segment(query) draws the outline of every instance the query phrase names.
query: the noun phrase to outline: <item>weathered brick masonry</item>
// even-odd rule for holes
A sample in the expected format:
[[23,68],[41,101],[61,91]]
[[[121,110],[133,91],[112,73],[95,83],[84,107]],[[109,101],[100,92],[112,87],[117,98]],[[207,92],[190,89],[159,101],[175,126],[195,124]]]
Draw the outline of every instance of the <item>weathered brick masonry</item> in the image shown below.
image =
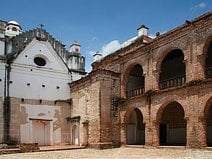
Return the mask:
[[[71,95],[73,99],[71,117],[80,116],[79,126],[86,121],[88,124],[88,134],[86,143],[92,147],[101,148],[119,146],[122,144],[143,144],[147,146],[174,145],[183,145],[198,148],[207,146],[211,146],[211,138],[212,94],[212,82],[210,69],[212,66],[211,50],[212,44],[212,12],[207,13],[172,30],[151,40],[145,41],[145,35],[138,38],[132,44],[109,55],[99,62],[92,63],[93,69],[87,77],[75,82],[71,86],[72,91]],[[84,107],[80,103],[81,96],[85,96],[84,101]],[[80,131],[80,136],[83,136],[82,131]]]

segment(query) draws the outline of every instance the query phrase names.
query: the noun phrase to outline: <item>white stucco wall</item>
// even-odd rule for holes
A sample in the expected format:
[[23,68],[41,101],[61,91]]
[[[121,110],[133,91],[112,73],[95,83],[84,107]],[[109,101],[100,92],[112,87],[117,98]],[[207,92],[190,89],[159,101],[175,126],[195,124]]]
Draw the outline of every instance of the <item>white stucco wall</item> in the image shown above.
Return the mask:
[[[22,52],[13,63],[12,66],[10,78],[11,83],[10,86],[10,96],[15,97],[32,99],[55,100],[64,100],[70,98],[70,88],[68,84],[71,82],[71,76],[68,72],[68,68],[66,66],[48,42],[33,40]],[[46,66],[37,66],[34,62],[34,58],[38,56],[43,57],[46,61]]]
[[4,93],[4,86],[5,72],[5,65],[0,63],[0,97],[3,97]]
[[[3,41],[0,41],[0,55],[4,55],[5,49],[5,45]],[[1,35],[0,33],[0,37],[1,39]]]
[[50,123],[50,130],[49,137],[50,143],[48,144],[52,145],[56,144],[61,143],[61,128],[54,129],[54,123],[58,120],[59,120],[56,115],[57,112],[61,113],[60,112],[60,108],[59,106],[55,106],[41,105],[43,106],[37,105],[33,105],[21,104],[20,107],[20,112],[23,114],[27,114],[26,119],[27,117],[26,122],[20,125],[21,141],[21,143],[32,143],[33,141],[33,134],[32,130],[33,128],[33,124],[32,120],[48,120]]

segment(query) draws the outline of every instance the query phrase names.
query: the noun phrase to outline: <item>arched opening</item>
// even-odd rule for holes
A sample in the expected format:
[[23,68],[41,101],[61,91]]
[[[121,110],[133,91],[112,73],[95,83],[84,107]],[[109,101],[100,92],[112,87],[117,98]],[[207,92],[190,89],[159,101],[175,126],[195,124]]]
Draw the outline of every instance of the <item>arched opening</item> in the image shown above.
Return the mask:
[[179,146],[186,145],[186,121],[184,118],[184,111],[182,107],[179,103],[175,102],[171,102],[173,103],[168,104],[163,111],[161,117],[159,130],[160,136],[160,145],[171,146]]
[[162,62],[161,67],[160,75],[159,80],[159,85],[160,89],[165,89],[167,88],[179,86],[185,83],[185,71],[184,56],[183,52],[179,49],[174,49],[176,50],[173,50],[165,56],[165,57]]
[[130,145],[144,145],[145,143],[145,125],[143,123],[143,118],[142,114],[139,109],[134,109],[130,114],[128,118],[127,129],[127,144]]
[[75,124],[72,128],[72,142],[74,145],[78,145],[79,143],[79,132],[77,124],[76,126]]
[[144,93],[144,78],[143,71],[142,67],[138,64],[134,66],[130,71],[128,78],[126,87],[127,89],[127,97],[129,98],[140,95]]
[[205,61],[205,74],[206,78],[212,78],[212,42],[210,42],[209,47],[208,47]]
[[207,111],[206,119],[206,123],[207,127],[206,128],[206,132],[207,146],[212,147],[212,103],[210,103],[208,113]]

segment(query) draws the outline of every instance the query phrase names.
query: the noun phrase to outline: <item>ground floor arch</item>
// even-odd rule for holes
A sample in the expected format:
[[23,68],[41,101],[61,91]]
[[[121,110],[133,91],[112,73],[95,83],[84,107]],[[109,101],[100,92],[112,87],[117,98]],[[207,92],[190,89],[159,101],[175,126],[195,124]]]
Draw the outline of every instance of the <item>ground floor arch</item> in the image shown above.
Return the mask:
[[145,126],[143,122],[143,116],[140,110],[136,108],[130,112],[128,118],[127,116],[126,133],[126,143],[129,145],[144,145],[145,143]]
[[161,109],[159,112],[158,116],[159,122],[159,144],[162,146],[186,146],[186,129],[187,125],[186,121],[184,117],[184,112],[183,108],[179,103],[175,102],[172,102],[162,108]]
[[206,117],[206,140],[207,146],[212,147],[212,101],[211,103],[212,99],[212,97],[210,101],[209,100],[207,105],[206,108],[206,113],[205,111],[206,115],[205,113]]

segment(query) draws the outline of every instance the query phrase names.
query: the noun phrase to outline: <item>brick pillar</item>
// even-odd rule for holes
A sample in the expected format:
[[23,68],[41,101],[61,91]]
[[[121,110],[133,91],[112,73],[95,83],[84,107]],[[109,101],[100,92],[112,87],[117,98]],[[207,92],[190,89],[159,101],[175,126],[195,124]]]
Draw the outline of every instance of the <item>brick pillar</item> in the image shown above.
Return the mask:
[[145,127],[145,146],[147,147],[152,146],[153,142],[153,138],[152,137],[153,133],[153,129],[151,123],[150,122],[146,122]]
[[153,70],[152,84],[153,91],[154,90],[159,90],[159,72],[155,70],[154,72]]
[[153,121],[152,132],[152,146],[156,146],[154,147],[160,146],[160,141],[159,136],[160,138],[159,128],[160,122],[156,121]]
[[205,66],[204,68],[205,64],[205,56],[201,54],[202,55],[197,56],[197,69],[196,78],[197,80],[201,80],[205,79]]
[[199,145],[201,147],[206,147],[207,146],[206,139],[206,128],[207,130],[206,118],[204,116],[200,116],[199,118],[198,127],[198,133],[199,137],[198,135]]
[[198,128],[199,130],[198,123],[198,118],[196,122],[194,118],[190,119],[192,118],[186,118],[187,122],[187,128],[186,130],[187,134],[186,139],[187,137],[187,142],[186,147],[191,148],[199,148],[199,144],[198,133],[199,133]]
[[121,145],[125,145],[127,144],[126,140],[127,142],[126,135],[126,125],[127,124],[123,123],[121,125]]

